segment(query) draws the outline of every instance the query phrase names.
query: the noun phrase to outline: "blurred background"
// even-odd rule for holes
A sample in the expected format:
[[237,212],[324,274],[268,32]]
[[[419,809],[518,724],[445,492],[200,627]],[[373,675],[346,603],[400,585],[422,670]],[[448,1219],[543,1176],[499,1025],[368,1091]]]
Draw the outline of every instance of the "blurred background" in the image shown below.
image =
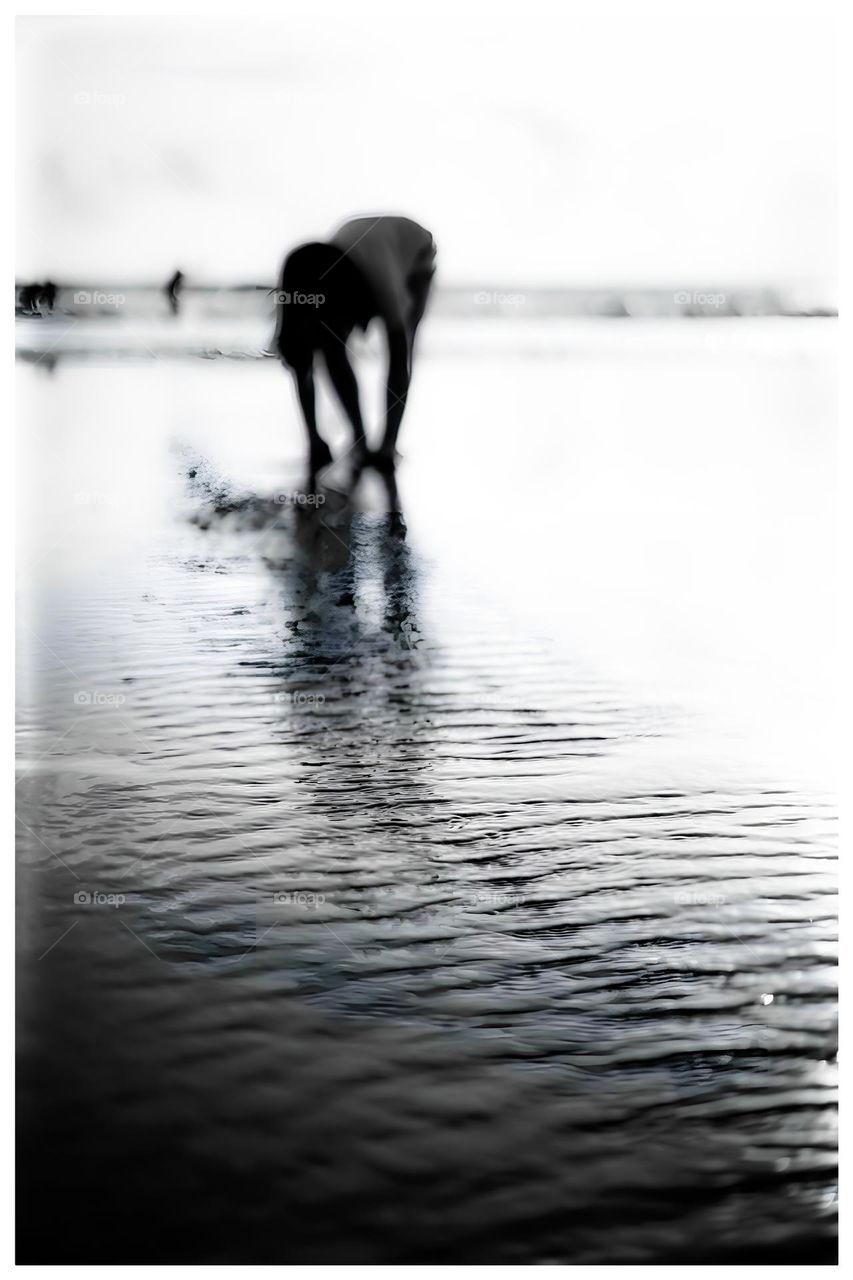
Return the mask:
[[291,5],[281,18],[28,18],[20,20],[19,274],[129,282],[164,280],[176,264],[205,282],[268,280],[287,244],[321,236],[345,216],[374,211],[407,211],[436,233],[444,284],[721,288],[765,286],[805,292],[809,304],[832,306],[835,300],[835,207],[832,19],[821,6],[600,5],[556,11],[536,4],[513,16],[481,5],[412,20],[393,6],[373,2],[356,7]]

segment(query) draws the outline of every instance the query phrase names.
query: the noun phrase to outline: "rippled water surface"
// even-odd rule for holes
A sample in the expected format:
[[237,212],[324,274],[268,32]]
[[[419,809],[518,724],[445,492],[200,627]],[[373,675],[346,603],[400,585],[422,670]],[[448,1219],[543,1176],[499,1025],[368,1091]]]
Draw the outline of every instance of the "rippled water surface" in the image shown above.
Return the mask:
[[21,528],[19,846],[22,1261],[505,1262],[829,1261],[834,1252],[834,835],[825,764],[831,407],[825,402],[831,340],[816,321],[651,326],[552,326],[547,342],[520,326],[469,334],[461,351],[449,323],[429,331],[405,429],[398,488],[367,475],[354,488],[345,462],[306,489],[291,390],[274,362],[99,358],[20,366]]

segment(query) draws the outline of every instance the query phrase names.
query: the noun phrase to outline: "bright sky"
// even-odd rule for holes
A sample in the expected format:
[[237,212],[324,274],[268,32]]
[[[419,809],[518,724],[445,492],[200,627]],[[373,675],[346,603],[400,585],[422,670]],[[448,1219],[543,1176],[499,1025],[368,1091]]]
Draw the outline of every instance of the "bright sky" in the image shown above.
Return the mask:
[[269,279],[289,243],[323,236],[342,218],[363,212],[406,212],[434,230],[445,282],[625,284],[768,283],[832,287],[835,273],[834,35],[816,6],[776,7],[680,5],[653,18],[649,5],[545,9],[534,0],[508,9],[456,6],[450,10],[366,2],[346,8],[314,3],[283,5],[280,18],[27,18],[19,21],[19,274],[103,280],[164,279],[175,267],[210,280]]

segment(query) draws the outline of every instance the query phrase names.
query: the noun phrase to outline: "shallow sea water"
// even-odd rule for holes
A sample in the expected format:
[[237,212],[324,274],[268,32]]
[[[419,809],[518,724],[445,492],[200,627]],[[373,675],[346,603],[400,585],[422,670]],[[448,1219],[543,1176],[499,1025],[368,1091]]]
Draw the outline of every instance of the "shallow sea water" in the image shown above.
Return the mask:
[[20,367],[19,845],[20,1261],[68,1262],[738,1262],[831,1260],[835,1227],[834,809],[828,778],[832,410],[827,394],[832,322],[788,320],[427,327],[395,486],[368,474],[354,487],[344,458],[318,487],[305,486],[293,396],[280,370],[248,344],[239,359],[152,358],[134,332],[120,352],[74,333],[75,357],[38,360],[39,345]]

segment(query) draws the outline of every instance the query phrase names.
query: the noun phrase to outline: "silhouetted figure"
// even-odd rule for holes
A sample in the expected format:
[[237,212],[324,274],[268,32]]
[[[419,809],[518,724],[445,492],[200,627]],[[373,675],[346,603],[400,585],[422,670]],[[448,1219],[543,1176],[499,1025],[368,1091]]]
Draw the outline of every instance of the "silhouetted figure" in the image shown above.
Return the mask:
[[32,315],[41,315],[39,303],[42,293],[43,285],[36,283],[21,286],[18,297],[18,305],[16,309],[19,314]]
[[49,313],[53,311],[55,307],[58,293],[58,286],[53,282],[48,280],[41,287],[39,299],[39,304]]
[[[314,242],[298,247],[286,258],[279,278],[275,350],[293,372],[309,439],[310,463],[313,471],[332,461],[332,454],[316,428],[314,358],[319,351],[354,433],[353,454],[358,465],[371,461],[382,470],[391,468],[410,383],[415,336],[427,302],[435,268],[436,249],[431,233],[410,219],[394,216],[354,219],[343,224],[328,243]],[[374,317],[385,325],[388,345],[388,370],[384,435],[379,451],[371,455],[366,444],[356,375],[349,361],[346,342],[354,328],[364,330]]]
[[165,286],[165,291],[173,314],[178,314],[179,308],[179,296],[183,288],[185,276],[180,270],[177,269]]

